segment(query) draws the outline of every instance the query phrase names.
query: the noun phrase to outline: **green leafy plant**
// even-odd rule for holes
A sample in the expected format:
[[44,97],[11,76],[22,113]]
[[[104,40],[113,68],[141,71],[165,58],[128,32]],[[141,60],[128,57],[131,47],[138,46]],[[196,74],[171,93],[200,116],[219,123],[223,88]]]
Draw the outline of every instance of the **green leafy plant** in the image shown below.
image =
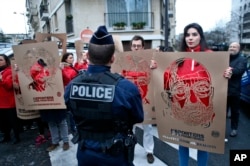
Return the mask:
[[113,24],[113,28],[116,30],[124,30],[126,25],[126,23],[124,22],[117,22]]
[[134,22],[130,25],[132,25],[132,29],[143,29],[146,24],[146,22]]

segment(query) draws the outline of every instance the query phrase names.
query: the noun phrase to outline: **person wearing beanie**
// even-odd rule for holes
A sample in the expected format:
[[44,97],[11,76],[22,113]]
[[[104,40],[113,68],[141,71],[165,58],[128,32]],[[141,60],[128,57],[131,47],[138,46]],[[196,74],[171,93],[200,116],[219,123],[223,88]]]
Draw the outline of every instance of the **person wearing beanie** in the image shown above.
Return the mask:
[[136,139],[132,132],[132,128],[135,123],[139,123],[143,121],[144,115],[142,105],[142,99],[138,88],[133,83],[116,73],[111,73],[111,65],[114,61],[114,57],[115,47],[112,35],[108,33],[105,26],[100,26],[90,40],[87,56],[89,62],[88,69],[84,72],[80,74],[69,83],[66,87],[64,96],[66,105],[71,108],[76,124],[78,133],[75,136],[72,141],[78,143],[77,158],[79,166],[88,165],[104,165],[115,166],[120,165],[124,166],[133,165],[134,149],[136,143]]

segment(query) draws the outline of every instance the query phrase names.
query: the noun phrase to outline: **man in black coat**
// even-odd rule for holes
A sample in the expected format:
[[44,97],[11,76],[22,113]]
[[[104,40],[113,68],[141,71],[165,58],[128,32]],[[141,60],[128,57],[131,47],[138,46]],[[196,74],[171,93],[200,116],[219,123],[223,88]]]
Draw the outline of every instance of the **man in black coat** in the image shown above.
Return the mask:
[[231,110],[231,131],[230,136],[233,137],[237,136],[237,132],[239,119],[240,100],[241,84],[241,79],[244,72],[246,71],[247,67],[247,60],[242,56],[241,56],[239,43],[235,42],[234,42],[229,45],[228,51],[230,52],[230,60],[231,74],[231,78],[229,79],[228,86],[227,106],[227,111]]

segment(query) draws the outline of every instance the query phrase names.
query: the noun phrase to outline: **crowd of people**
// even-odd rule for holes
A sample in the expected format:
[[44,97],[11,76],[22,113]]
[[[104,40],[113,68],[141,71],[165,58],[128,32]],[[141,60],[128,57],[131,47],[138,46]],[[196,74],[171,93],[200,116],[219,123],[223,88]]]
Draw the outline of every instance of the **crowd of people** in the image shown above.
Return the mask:
[[[105,26],[100,26],[90,39],[89,47],[87,53],[83,53],[81,58],[74,64],[74,57],[72,53],[65,53],[62,57],[61,62],[59,67],[62,72],[63,84],[65,89],[64,100],[65,98],[66,109],[40,110],[40,118],[33,120],[38,127],[39,134],[35,142],[42,143],[48,140],[45,136],[45,129],[48,128],[51,138],[51,145],[46,149],[49,153],[59,146],[59,141],[63,141],[63,150],[69,150],[69,132],[74,135],[74,143],[78,143],[77,155],[78,165],[111,165],[133,165],[134,151],[134,147],[136,143],[136,137],[133,133],[133,126],[138,123],[142,123],[144,119],[142,96],[138,87],[124,76],[117,74],[111,73],[111,66],[114,61],[115,43],[111,34],[109,34]],[[1,138],[0,143],[7,143],[11,141],[14,145],[20,142],[20,125],[21,121],[17,117],[15,102],[14,91],[17,87],[13,86],[12,73],[10,59],[5,55],[0,54],[0,129],[4,136]],[[227,109],[231,111],[231,137],[236,137],[238,133],[239,112],[240,102],[240,89],[241,77],[246,69],[246,59],[240,55],[240,46],[238,42],[234,42],[229,45],[230,59],[230,64],[221,75],[229,81],[228,86]],[[192,23],[187,25],[184,29],[180,52],[212,52],[208,47],[202,28],[198,23]],[[143,146],[145,150],[148,163],[154,163],[154,142],[152,132],[152,125],[143,124]],[[131,51],[138,51],[143,50],[145,45],[143,37],[139,35],[135,35],[131,40],[130,45]],[[184,166],[188,165],[189,155],[189,148],[180,145],[178,153],[179,157],[179,165]],[[197,162],[199,166],[206,166],[210,154],[206,151],[198,150],[197,157]],[[178,66],[183,75],[191,75],[193,71],[185,70],[185,66],[192,62],[187,61]],[[89,88],[95,94],[89,95],[79,94],[77,90]],[[165,48],[161,45],[156,48],[156,51],[164,52],[168,51],[170,52],[174,51],[172,47]],[[157,62],[153,61],[150,67],[153,70],[156,66]],[[185,80],[186,84],[193,82],[191,76],[189,80]],[[24,126],[31,126],[31,123],[25,122]],[[14,134],[12,139],[11,134],[12,129]],[[170,71],[165,71],[167,76]]]

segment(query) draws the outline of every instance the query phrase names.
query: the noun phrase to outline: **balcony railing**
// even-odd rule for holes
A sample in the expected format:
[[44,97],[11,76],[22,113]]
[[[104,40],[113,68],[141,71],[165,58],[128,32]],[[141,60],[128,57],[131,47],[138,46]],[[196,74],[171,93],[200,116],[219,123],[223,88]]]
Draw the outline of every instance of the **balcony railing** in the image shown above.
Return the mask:
[[[138,23],[142,23],[146,24],[144,26],[145,29],[153,29],[154,27],[154,13],[150,12],[127,12],[125,13],[104,13],[105,21],[105,23],[106,27],[111,28],[117,23],[125,23],[125,27],[126,27],[129,29],[134,29],[133,26],[133,24]],[[125,28],[124,29],[125,31]]]

